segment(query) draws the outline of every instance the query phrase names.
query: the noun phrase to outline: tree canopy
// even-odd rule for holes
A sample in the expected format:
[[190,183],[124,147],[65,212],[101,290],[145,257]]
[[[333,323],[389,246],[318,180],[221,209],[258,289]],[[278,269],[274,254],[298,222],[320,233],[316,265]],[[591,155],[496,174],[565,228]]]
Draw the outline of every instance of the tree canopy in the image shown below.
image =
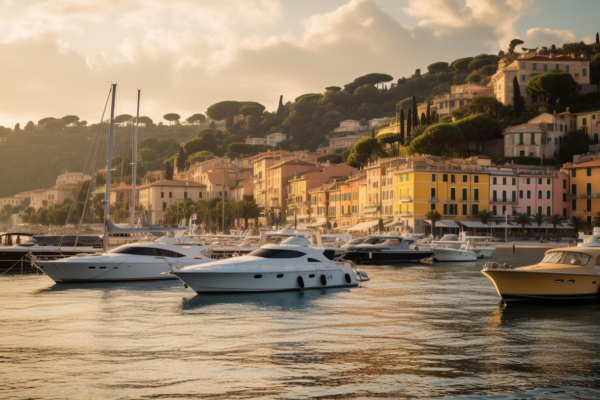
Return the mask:
[[432,74],[440,73],[449,71],[449,64],[446,62],[436,62],[427,66],[428,72]]
[[371,85],[375,85],[384,82],[388,82],[393,80],[393,77],[387,74],[379,73],[371,73],[357,78],[352,82],[344,85],[344,90],[350,93],[354,93],[357,88],[366,84]]
[[174,123],[178,122],[181,117],[178,114],[174,113],[168,113],[163,116],[163,119],[168,120],[171,125]]
[[116,117],[115,116],[114,122],[117,123],[122,123],[127,122],[133,120],[133,116],[132,116],[128,114],[122,114]]
[[79,121],[81,119],[77,116],[73,115],[68,115],[61,118],[62,122],[66,125],[70,125],[75,123]]
[[454,123],[462,132],[465,140],[481,143],[494,137],[500,134],[501,130],[497,121],[488,114],[482,113],[480,114],[472,115],[457,121]]
[[592,144],[592,140],[586,132],[582,130],[577,130],[568,132],[559,151],[559,157],[561,162],[565,163],[569,162],[573,162],[573,155],[587,153],[589,150],[589,145]]
[[410,151],[414,154],[429,154],[437,156],[451,154],[461,145],[464,140],[464,136],[461,130],[454,124],[436,124],[427,128],[423,134],[413,140],[410,145]]
[[190,124],[200,124],[206,120],[206,116],[204,114],[198,113],[196,114],[194,114],[186,119],[186,123],[187,122]]
[[528,81],[527,86],[527,91],[530,95],[543,97],[547,103],[557,104],[567,99],[571,96],[576,93],[578,86],[570,73],[559,71],[551,71],[540,75],[535,76]]
[[379,142],[376,138],[370,137],[364,137],[356,143],[353,147],[347,160],[348,164],[355,167],[364,166],[368,162],[372,155],[382,156],[384,153]]

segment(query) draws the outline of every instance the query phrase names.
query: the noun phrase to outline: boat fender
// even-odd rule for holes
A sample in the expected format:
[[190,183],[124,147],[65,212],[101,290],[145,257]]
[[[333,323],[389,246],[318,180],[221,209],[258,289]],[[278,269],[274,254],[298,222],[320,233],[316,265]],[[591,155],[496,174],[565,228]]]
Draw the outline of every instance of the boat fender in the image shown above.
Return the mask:
[[326,286],[327,282],[327,279],[325,275],[321,275],[320,278],[321,284],[324,286]]
[[348,284],[352,283],[351,282],[351,278],[350,274],[346,273],[345,275],[345,279]]
[[302,276],[298,276],[298,279],[297,279],[299,287],[302,288],[306,287],[305,286],[304,281]]

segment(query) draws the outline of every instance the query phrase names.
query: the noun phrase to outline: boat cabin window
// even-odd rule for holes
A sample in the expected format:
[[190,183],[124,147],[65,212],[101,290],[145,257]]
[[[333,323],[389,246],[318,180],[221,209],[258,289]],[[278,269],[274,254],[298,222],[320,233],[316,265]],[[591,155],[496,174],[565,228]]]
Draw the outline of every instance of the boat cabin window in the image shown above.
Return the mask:
[[586,254],[582,253],[574,252],[549,252],[544,258],[541,263],[553,263],[571,265],[585,265],[589,262],[590,256]]
[[178,258],[185,257],[185,255],[172,251],[164,249],[157,248],[135,247],[131,247],[127,246],[129,247],[124,247],[115,249],[110,251],[110,253],[115,253],[137,255],[148,256],[163,257],[167,257]]
[[376,244],[379,246],[386,246],[395,247],[400,245],[400,240],[398,239],[388,239]]
[[380,240],[381,239],[375,238],[367,238],[369,239],[365,240],[363,244],[377,244]]
[[250,256],[265,258],[298,258],[304,256],[305,254],[301,252],[290,250],[268,249],[258,249],[248,254]]
[[313,258],[308,258],[308,262],[322,262],[318,260]]

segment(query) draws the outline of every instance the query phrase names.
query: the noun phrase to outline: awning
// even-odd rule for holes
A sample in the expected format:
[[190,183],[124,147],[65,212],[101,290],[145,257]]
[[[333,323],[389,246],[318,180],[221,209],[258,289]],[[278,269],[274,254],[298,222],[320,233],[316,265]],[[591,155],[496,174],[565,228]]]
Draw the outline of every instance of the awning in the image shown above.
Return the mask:
[[363,213],[373,213],[378,211],[379,210],[379,206],[373,206],[369,207],[366,207],[363,209]]
[[[451,220],[441,220],[436,222],[436,228],[454,228],[458,229],[460,228],[456,223],[455,221]],[[425,222],[431,226],[431,220],[424,220]]]
[[317,228],[323,226],[327,224],[327,222],[319,222],[315,223],[312,223],[307,225],[307,228]]
[[372,220],[374,221],[369,221],[361,223],[358,224],[348,229],[350,231],[358,231],[367,230],[376,226],[379,224],[379,220]]
[[404,225],[404,221],[391,221],[389,222],[384,224],[384,227],[388,228],[389,227],[398,226],[402,226]]

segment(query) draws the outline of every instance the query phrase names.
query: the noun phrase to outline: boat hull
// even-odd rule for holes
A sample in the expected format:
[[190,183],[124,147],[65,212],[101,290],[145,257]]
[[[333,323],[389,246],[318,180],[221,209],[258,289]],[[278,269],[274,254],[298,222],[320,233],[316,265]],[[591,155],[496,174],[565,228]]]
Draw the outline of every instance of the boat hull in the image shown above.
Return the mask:
[[[135,281],[150,280],[155,280],[176,279],[174,275],[164,274],[170,270],[166,262],[137,262],[133,261],[119,262],[110,262],[99,260],[93,263],[87,262],[78,262],[69,260],[69,262],[37,261],[35,263],[39,270],[48,276],[56,283],[76,283],[99,282]],[[191,262],[183,265],[192,265],[195,263]]]
[[598,297],[598,289],[600,285],[600,276],[595,275],[542,272],[526,270],[485,270],[481,272],[492,281],[503,300],[507,302],[514,301],[565,300],[581,300],[594,299]]
[[84,249],[54,249],[32,248],[23,247],[18,249],[8,247],[4,249],[0,248],[0,271],[4,271],[12,268],[14,270],[33,266],[32,263],[28,256],[31,252],[32,256],[55,260],[74,256],[83,253],[94,253],[99,250],[90,248]]
[[[198,294],[217,293],[268,292],[298,290],[334,288],[345,287],[355,287],[359,285],[354,274],[348,274],[351,276],[350,283],[347,282],[346,273],[343,269],[320,270],[316,269],[308,269],[303,271],[288,269],[276,271],[263,271],[259,270],[249,271],[238,271],[234,270],[226,271],[209,270],[173,271],[177,277]],[[303,288],[299,283],[299,277],[302,277]],[[321,275],[325,275],[325,285],[322,281]]]
[[485,258],[490,257],[495,250],[495,248],[471,248],[470,250],[474,252],[478,258]]
[[388,252],[384,251],[379,252],[357,251],[353,251],[345,253],[342,258],[346,260],[352,261],[357,264],[364,265],[380,265],[412,263],[419,263],[422,259],[430,257],[435,253],[431,250],[427,251],[423,250],[416,250],[412,251],[392,251]]
[[438,262],[470,262],[477,261],[477,256],[474,252],[470,251],[465,251],[450,249],[434,249],[433,261]]

